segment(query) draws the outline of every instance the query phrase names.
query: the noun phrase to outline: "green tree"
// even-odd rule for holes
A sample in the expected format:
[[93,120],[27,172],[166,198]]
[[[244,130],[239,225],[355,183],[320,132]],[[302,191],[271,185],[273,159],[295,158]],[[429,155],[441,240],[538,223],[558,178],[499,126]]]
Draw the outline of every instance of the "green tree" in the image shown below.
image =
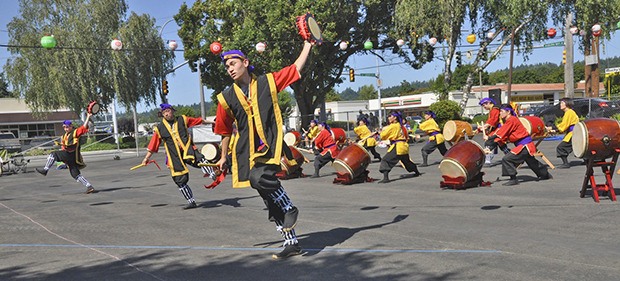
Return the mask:
[[12,93],[10,92],[8,88],[8,84],[5,78],[4,72],[1,72],[0,75],[0,98],[5,98],[12,97]]
[[295,104],[291,93],[285,90],[278,95],[278,104],[280,108],[283,119],[286,119],[291,116],[292,113],[294,109]]
[[[386,35],[391,31],[396,0],[381,1],[375,0],[366,1],[350,0],[339,1],[321,0],[305,0],[301,1],[275,0],[271,1],[255,0],[221,1],[217,0],[196,1],[191,7],[183,5],[175,18],[180,27],[179,34],[183,41],[185,58],[192,62],[201,61],[202,81],[216,93],[222,92],[232,82],[223,68],[220,57],[209,53],[209,45],[219,39],[224,50],[241,49],[249,58],[257,73],[276,71],[294,62],[301,50],[302,44],[294,24],[296,16],[303,15],[311,8],[321,26],[326,43],[314,48],[308,61],[301,74],[301,82],[291,85],[302,119],[302,126],[306,127],[315,108],[324,103],[326,95],[334,86],[343,82],[342,75],[349,57],[357,53],[373,53],[377,50],[391,49],[396,46],[394,38]],[[399,55],[411,57],[410,61],[427,54],[423,52],[404,53],[399,51]],[[260,54],[252,48],[258,42],[265,42],[268,49]],[[344,40],[352,42],[346,50],[340,50],[337,40]],[[368,38],[374,43],[375,48],[370,51],[363,48],[364,43]],[[417,50],[425,45],[412,43],[412,49]]]
[[370,85],[364,85],[358,90],[359,94],[359,99],[362,100],[368,100],[375,99],[378,97],[378,93],[374,86]]
[[441,129],[445,123],[450,120],[461,120],[461,109],[458,103],[454,101],[447,100],[443,100],[432,104],[429,108],[432,111],[437,115],[436,121],[439,125]]
[[349,87],[348,86],[345,90],[340,93],[341,98],[344,100],[356,100],[359,98],[359,94],[355,91]]
[[[7,26],[9,33],[9,44],[15,46],[8,49],[12,55],[5,65],[6,74],[16,96],[25,100],[36,114],[64,107],[68,107],[77,113],[81,112],[90,100],[97,100],[104,106],[110,103],[118,92],[119,102],[125,105],[132,105],[141,99],[149,103],[155,103],[155,92],[160,74],[166,64],[171,64],[172,56],[163,52],[163,40],[158,38],[153,19],[146,16],[133,15],[125,22],[127,6],[124,0],[74,1],[34,0],[20,0],[20,15],[12,19]],[[53,34],[59,42],[55,49],[25,48],[19,46],[39,46],[40,38],[46,34]],[[120,38],[124,43],[124,49],[120,51],[112,51],[109,46],[113,38]],[[146,47],[149,51],[138,51]]]
[[340,95],[333,89],[326,94],[325,101],[328,102],[337,101],[341,101],[342,99]]

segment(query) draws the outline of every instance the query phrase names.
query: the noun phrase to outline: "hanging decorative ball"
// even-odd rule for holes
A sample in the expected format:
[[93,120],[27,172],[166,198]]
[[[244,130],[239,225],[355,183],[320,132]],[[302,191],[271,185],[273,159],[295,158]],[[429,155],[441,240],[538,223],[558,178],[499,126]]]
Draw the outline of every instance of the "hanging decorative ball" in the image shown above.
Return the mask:
[[600,24],[594,24],[591,29],[593,31],[591,32],[596,32],[601,31],[601,27]]
[[364,44],[364,49],[369,50],[373,49],[373,43],[369,40],[367,40]]
[[222,44],[216,41],[210,44],[210,50],[214,55],[218,55],[222,50]]
[[467,42],[471,44],[473,44],[476,40],[476,35],[474,34],[469,34],[466,38]]
[[620,29],[620,21],[618,22],[617,23],[617,29]]
[[547,31],[547,36],[550,38],[554,38],[556,36],[557,32],[558,31],[554,28],[549,28]]
[[257,52],[262,53],[264,52],[266,48],[266,44],[262,42],[258,42],[260,43],[257,43],[255,47]]
[[110,45],[113,50],[118,51],[122,49],[122,42],[120,40],[116,39],[115,39],[113,40],[112,40]]
[[579,33],[580,36],[585,36],[586,34],[587,33],[583,30],[580,30]]
[[178,47],[178,43],[174,40],[169,40],[168,44],[168,48],[172,51],[175,51],[177,48]]
[[341,43],[340,41],[339,48],[344,51],[345,50],[348,48],[348,42],[344,41],[342,41]]
[[487,39],[490,40],[495,36],[495,33],[493,31],[489,31],[487,34]]
[[431,46],[434,46],[437,42],[437,38],[433,37],[430,37],[428,41]]
[[597,30],[599,31],[593,31],[593,36],[597,37],[601,35],[601,30]]
[[55,39],[53,35],[47,35],[42,37],[40,42],[42,47],[48,49],[54,48],[57,44],[57,40]]
[[574,26],[569,29],[572,35],[574,35],[578,34],[579,30],[577,27]]
[[403,47],[401,46],[405,45],[405,41],[402,39],[398,39],[396,43],[398,45],[396,46]]

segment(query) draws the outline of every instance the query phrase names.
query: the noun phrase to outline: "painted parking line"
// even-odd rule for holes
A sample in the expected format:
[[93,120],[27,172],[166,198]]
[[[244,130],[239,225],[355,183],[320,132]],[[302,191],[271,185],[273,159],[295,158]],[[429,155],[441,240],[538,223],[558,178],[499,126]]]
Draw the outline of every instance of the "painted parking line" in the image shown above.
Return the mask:
[[[138,245],[86,245],[64,244],[0,244],[0,247],[30,247],[53,248],[93,248],[116,249],[136,249],[187,250],[227,251],[274,251],[275,248],[250,248],[228,247],[216,247],[194,246],[160,246]],[[367,253],[462,253],[467,254],[471,253],[490,254],[497,254],[502,252],[498,250],[452,249],[367,249],[345,248],[324,248],[320,249],[312,248],[304,248],[304,252],[326,252]]]

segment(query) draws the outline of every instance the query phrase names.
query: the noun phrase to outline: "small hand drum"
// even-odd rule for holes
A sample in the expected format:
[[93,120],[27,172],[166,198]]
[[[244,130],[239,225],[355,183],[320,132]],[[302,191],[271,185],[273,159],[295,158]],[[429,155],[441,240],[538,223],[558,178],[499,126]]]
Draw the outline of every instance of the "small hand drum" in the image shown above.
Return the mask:
[[323,41],[321,29],[311,13],[308,12],[304,15],[296,17],[296,24],[298,32],[303,39],[308,41],[311,43],[316,43],[320,45]]
[[87,108],[87,112],[93,114],[93,115],[98,113],[100,110],[100,103],[99,105],[97,101],[91,101],[88,106]]

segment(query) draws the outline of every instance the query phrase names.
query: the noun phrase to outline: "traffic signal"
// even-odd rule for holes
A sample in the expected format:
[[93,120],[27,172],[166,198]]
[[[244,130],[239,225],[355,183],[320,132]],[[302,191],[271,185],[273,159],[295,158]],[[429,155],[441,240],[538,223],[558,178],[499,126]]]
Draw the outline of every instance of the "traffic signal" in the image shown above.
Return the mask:
[[167,95],[169,92],[168,88],[168,84],[167,80],[163,80],[162,85],[162,91],[164,95]]
[[457,65],[457,67],[460,67],[462,64],[462,58],[460,50],[459,52],[458,50],[455,54],[456,61]]
[[562,64],[564,64],[565,66],[566,62],[566,49],[563,50],[563,55]]
[[355,75],[354,70],[355,69],[351,68],[349,70],[349,78],[350,82],[355,82]]

